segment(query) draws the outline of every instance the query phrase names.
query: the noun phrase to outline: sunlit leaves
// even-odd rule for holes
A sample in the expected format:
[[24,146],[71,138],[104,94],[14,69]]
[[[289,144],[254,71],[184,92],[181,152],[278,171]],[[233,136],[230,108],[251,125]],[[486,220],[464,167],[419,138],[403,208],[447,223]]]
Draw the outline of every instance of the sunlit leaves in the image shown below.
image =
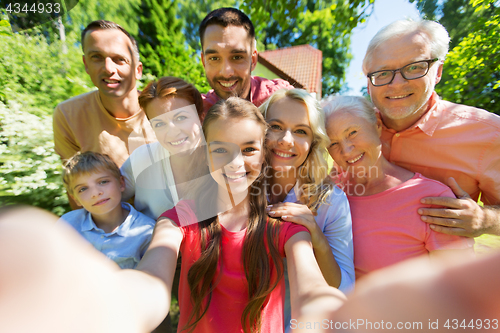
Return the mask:
[[242,7],[250,16],[256,28],[257,37],[262,43],[266,49],[271,49],[304,44],[310,44],[323,52],[323,95],[333,94],[340,91],[344,84],[345,72],[351,58],[350,49],[350,39],[352,31],[372,11],[374,0],[309,0],[305,1],[297,0],[282,1],[254,0],[252,1],[244,1]]
[[205,79],[204,72],[199,56],[186,41],[186,39],[182,31],[184,21],[178,18],[180,11],[177,1],[163,0],[144,0],[138,9],[137,13],[140,18],[139,23],[138,40],[143,63],[145,68],[145,72],[149,73],[158,78],[162,76],[174,76],[179,77],[195,85],[200,92],[204,93],[210,89],[208,84]]
[[471,29],[468,35],[462,39],[460,43],[450,51],[445,62],[443,79],[435,89],[444,99],[481,108],[500,114],[500,71],[500,10],[498,2],[493,0],[472,0],[470,4],[475,6],[477,16],[471,23]]

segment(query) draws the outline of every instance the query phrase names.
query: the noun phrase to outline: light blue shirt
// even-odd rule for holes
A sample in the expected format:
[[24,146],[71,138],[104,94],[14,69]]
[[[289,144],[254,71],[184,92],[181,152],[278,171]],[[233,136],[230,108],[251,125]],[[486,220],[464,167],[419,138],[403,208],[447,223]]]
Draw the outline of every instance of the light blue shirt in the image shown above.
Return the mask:
[[[353,243],[351,214],[348,200],[344,192],[336,186],[326,199],[324,203],[319,206],[315,220],[318,225],[327,239],[336,261],[341,271],[341,282],[338,289],[345,293],[353,289],[355,280],[355,273],[353,259]],[[285,331],[289,333],[290,329],[291,312],[289,287],[287,271],[285,270],[286,291],[285,306]],[[288,194],[283,202],[289,202],[300,203],[293,188]]]
[[154,227],[155,221],[134,209],[129,203],[122,202],[122,207],[129,210],[129,214],[121,225],[112,232],[108,233],[97,227],[94,222],[90,213],[84,209],[75,210],[63,215],[59,221],[63,221],[69,224],[97,249],[119,265],[121,269],[128,268],[135,268],[147,249],[149,245]]

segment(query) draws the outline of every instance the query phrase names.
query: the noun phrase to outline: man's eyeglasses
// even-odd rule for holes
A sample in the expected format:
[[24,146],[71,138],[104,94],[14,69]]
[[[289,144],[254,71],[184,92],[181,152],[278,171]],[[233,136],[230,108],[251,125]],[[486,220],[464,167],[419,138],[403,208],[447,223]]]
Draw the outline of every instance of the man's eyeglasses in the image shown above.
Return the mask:
[[394,80],[395,74],[399,71],[404,79],[408,80],[412,80],[420,78],[424,76],[428,73],[430,66],[435,62],[439,60],[438,57],[430,60],[424,60],[416,62],[411,63],[401,68],[393,70],[383,70],[370,73],[367,76],[370,80],[373,86],[381,86],[389,84]]

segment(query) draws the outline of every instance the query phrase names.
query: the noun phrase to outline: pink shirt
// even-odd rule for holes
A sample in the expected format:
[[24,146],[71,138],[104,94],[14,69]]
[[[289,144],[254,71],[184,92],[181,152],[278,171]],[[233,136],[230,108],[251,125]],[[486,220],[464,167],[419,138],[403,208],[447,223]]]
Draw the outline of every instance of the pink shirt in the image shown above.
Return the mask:
[[354,249],[354,260],[356,279],[374,270],[388,266],[410,258],[425,255],[434,250],[471,248],[475,241],[470,238],[448,235],[436,232],[430,229],[429,224],[421,221],[420,216],[417,212],[418,208],[432,206],[420,204],[420,199],[425,196],[432,196],[437,197],[441,196],[454,197],[452,191],[445,185],[437,181],[426,178],[417,173],[409,180],[395,187],[374,195],[358,197],[348,196],[349,203],[351,208]]
[[[276,91],[280,89],[290,89],[294,88],[289,82],[281,79],[277,79],[269,80],[268,79],[256,76],[252,76],[251,79],[250,100],[254,105],[258,107],[265,102],[270,95]],[[202,94],[204,109],[204,116],[208,112],[209,108],[221,99],[219,98],[212,88],[207,94]]]
[[407,129],[400,132],[387,128],[383,126],[382,138],[383,146],[383,154],[389,161],[414,172],[418,172],[427,177],[438,180],[446,184],[449,177],[454,177],[457,183],[476,201],[481,191],[481,200],[487,205],[500,205],[500,117],[484,110],[440,100],[438,95],[434,93],[431,98],[429,111],[422,116],[416,123]]
[[[194,329],[193,333],[230,333],[243,332],[241,321],[242,313],[248,301],[248,288],[242,259],[243,243],[246,233],[246,229],[238,232],[231,232],[222,227],[222,246],[220,262],[215,278],[215,287],[212,293],[210,307]],[[200,256],[200,231],[197,224],[187,220],[195,218],[195,214],[189,211],[188,206],[183,203],[187,201],[181,201],[176,207],[180,208],[177,212],[174,208],[162,214],[182,226],[183,239],[180,250],[182,256],[181,273],[179,287],[179,299],[180,315],[178,327],[179,333],[189,319],[192,309],[189,286],[187,280],[187,274],[192,265]],[[284,302],[285,290],[284,279],[282,279],[268,297],[264,304],[261,333],[284,332]],[[306,227],[287,222],[282,222],[279,237],[279,250],[282,257],[285,257],[284,247],[289,238],[301,231],[307,231]],[[276,271],[274,267],[271,274],[272,279],[276,279]]]

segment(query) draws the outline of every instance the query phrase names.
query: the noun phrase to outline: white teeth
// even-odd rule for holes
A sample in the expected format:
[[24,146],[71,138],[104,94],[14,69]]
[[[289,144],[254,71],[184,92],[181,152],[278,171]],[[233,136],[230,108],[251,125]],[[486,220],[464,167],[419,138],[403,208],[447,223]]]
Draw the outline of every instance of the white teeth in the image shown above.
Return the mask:
[[226,174],[225,176],[230,179],[238,179],[242,178],[247,174],[245,173],[244,173],[240,175],[230,175]]
[[352,160],[348,160],[347,162],[352,164],[353,163],[357,162],[362,157],[364,156],[364,153],[360,155],[359,156]]
[[410,95],[402,95],[400,96],[387,97],[390,99],[397,99],[404,98]]
[[103,80],[107,83],[119,83],[119,81],[117,80],[111,80],[105,79]]
[[274,153],[279,156],[282,157],[287,158],[293,156],[293,154],[287,154],[275,151]]
[[228,88],[232,86],[237,82],[235,81],[227,82],[223,82],[219,81],[220,84],[225,87]]
[[183,139],[178,141],[172,142],[169,143],[174,146],[175,146],[180,144],[186,141],[188,139],[186,138]]

